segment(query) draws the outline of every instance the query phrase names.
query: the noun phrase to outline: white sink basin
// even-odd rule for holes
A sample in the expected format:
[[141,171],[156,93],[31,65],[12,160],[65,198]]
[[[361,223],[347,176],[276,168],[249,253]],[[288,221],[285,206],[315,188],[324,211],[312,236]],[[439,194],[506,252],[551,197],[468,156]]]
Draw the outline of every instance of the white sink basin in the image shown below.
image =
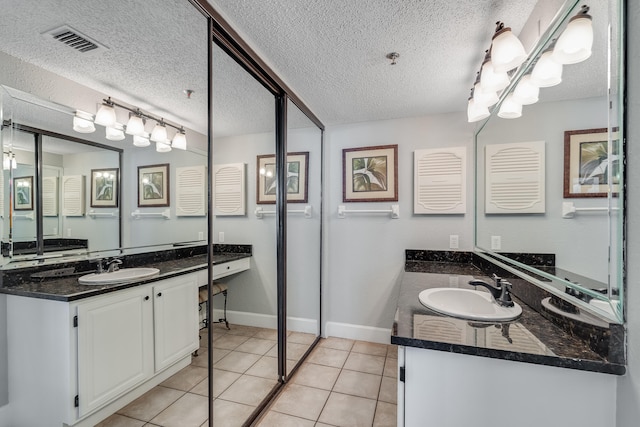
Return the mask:
[[116,284],[153,277],[159,274],[159,269],[155,268],[124,268],[113,272],[97,273],[93,273],[82,276],[78,279],[80,284],[87,285],[97,285]]
[[491,321],[509,321],[518,318],[522,312],[522,308],[515,301],[513,307],[504,307],[495,302],[490,294],[486,292],[474,290],[455,288],[432,288],[420,292],[419,297],[420,302],[426,307],[439,313],[458,318],[468,320]]

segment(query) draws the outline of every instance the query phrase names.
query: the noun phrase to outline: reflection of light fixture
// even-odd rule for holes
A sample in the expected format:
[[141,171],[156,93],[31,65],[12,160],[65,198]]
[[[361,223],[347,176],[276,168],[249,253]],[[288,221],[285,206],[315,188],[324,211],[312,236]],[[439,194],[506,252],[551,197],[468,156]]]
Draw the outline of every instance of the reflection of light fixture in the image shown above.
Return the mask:
[[549,49],[542,54],[535,65],[531,74],[531,83],[532,83],[539,87],[550,87],[559,84],[562,80],[562,65],[552,59],[553,52]]
[[133,145],[139,147],[146,147],[150,145],[149,137],[149,133],[143,133],[143,135],[134,135],[133,138]]
[[487,107],[491,107],[497,103],[499,99],[497,95],[496,91],[485,91],[480,82],[481,78],[480,73],[477,73],[476,82],[475,80],[473,91],[473,97],[475,105],[482,105]]
[[167,132],[165,124],[162,118],[161,120],[157,122],[152,131],[150,138],[151,141],[163,143],[167,142]]
[[485,58],[481,70],[481,85],[484,92],[495,92],[500,91],[507,87],[509,83],[509,78],[506,72],[496,72],[493,65],[491,53],[490,51],[486,51]]
[[169,141],[163,142],[165,143],[157,141],[156,144],[156,151],[162,153],[171,151],[171,145],[167,142]]
[[73,121],[73,130],[80,133],[91,133],[95,132],[95,127],[93,122],[93,118],[91,114],[78,110],[74,116]]
[[187,147],[186,142],[185,130],[182,128],[178,131],[177,131],[172,140],[171,144],[172,148],[180,149],[185,151]]
[[500,107],[498,114],[499,117],[507,119],[519,118],[522,114],[522,105],[514,100],[514,95],[511,93],[505,98]]
[[145,132],[143,119],[140,114],[139,111],[130,113],[130,116],[126,126],[126,133],[130,135],[138,136],[142,136]]
[[517,102],[522,105],[529,105],[538,102],[539,96],[539,87],[531,82],[531,74],[527,74],[522,77],[515,88],[513,93],[514,95],[513,99]]
[[116,113],[112,103],[110,96],[101,106],[98,110],[95,117],[94,123],[107,127],[114,127],[116,123]]
[[492,39],[491,52],[492,61],[495,72],[505,72],[515,68],[522,64],[527,57],[523,45],[519,40],[512,32],[510,27],[505,28],[503,22],[497,22],[495,34]]
[[468,118],[468,122],[470,123],[482,120],[489,117],[490,113],[487,106],[476,103],[474,99],[474,89],[471,90],[471,95],[468,100],[468,106],[467,110]]
[[113,127],[106,127],[105,130],[106,134],[106,138],[109,140],[116,141],[120,141],[124,139],[125,137],[124,130],[124,126],[121,124],[116,122]]
[[585,60],[591,56],[593,39],[592,17],[588,13],[590,7],[583,5],[580,11],[574,16],[570,20],[566,28],[557,41],[552,56],[553,60],[561,64],[574,64]]

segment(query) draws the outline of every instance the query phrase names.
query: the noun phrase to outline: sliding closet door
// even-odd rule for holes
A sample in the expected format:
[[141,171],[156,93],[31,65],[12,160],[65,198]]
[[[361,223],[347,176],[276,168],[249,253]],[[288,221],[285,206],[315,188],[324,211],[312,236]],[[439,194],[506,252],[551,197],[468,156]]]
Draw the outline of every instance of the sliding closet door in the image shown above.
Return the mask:
[[[226,287],[226,317],[229,323],[228,330],[225,323],[211,323],[213,338],[209,349],[211,353],[213,388],[212,400],[215,425],[241,425],[255,413],[278,385],[277,306],[277,228],[275,211],[276,189],[275,158],[275,97],[217,45],[213,49],[213,213],[214,263],[238,252],[244,252],[251,246],[250,269],[214,280]],[[213,295],[213,321],[225,316],[225,295]]]
[[322,131],[289,100],[287,110],[287,255],[287,290],[286,349],[287,373],[288,375],[320,335],[320,295],[321,273],[321,219],[322,197],[321,191],[322,177]]

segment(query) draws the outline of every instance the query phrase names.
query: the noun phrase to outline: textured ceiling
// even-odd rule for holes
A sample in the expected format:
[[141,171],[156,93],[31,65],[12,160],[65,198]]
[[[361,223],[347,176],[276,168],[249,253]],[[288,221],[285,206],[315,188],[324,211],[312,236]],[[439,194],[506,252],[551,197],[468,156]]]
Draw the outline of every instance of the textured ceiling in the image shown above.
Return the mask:
[[[469,90],[491,39],[496,21],[504,21],[517,35],[523,29],[531,12],[536,10],[536,0],[396,0],[208,0],[259,54],[326,125],[432,114],[465,110]],[[159,116],[205,134],[207,129],[207,72],[206,19],[186,0],[151,0],[128,2],[113,0],[41,0],[37,2],[0,0],[0,50]],[[217,136],[273,130],[273,98],[217,47],[214,51],[214,129]],[[109,48],[103,51],[81,54],[41,34],[65,23]],[[545,100],[566,97],[567,89],[576,97],[594,95],[594,87],[586,85],[594,75],[606,75],[606,70],[581,71],[573,66],[576,73],[566,73],[562,90],[545,90]],[[392,51],[401,53],[396,65],[392,66],[385,56]],[[601,52],[607,45],[597,37],[595,50]],[[190,100],[183,93],[184,89],[196,90]],[[560,5],[563,0],[543,0]]]

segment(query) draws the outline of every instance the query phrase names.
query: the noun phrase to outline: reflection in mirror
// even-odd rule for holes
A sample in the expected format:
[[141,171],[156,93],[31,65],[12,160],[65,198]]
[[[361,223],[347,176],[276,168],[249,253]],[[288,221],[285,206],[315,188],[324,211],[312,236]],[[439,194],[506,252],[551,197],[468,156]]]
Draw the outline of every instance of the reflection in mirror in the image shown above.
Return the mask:
[[[479,251],[490,255],[495,260],[523,272],[536,283],[560,295],[578,297],[580,304],[614,320],[621,321],[622,215],[622,154],[620,90],[620,18],[618,2],[595,2],[589,11],[593,18],[594,40],[592,56],[583,62],[564,66],[561,83],[557,86],[540,88],[539,103],[524,106],[520,119],[507,120],[492,116],[476,135],[477,177],[476,245]],[[562,24],[557,33],[542,39],[544,53],[567,25]],[[529,69],[518,70],[518,78],[530,72],[536,61],[531,59],[524,64]],[[568,18],[576,14],[581,4],[573,2],[576,6],[567,13]],[[589,170],[589,155],[595,167]],[[535,254],[527,259],[523,254]],[[609,38],[609,24],[612,30]]]
[[322,160],[322,131],[289,100],[287,110],[287,148],[289,153],[306,153],[306,155],[292,154],[289,159],[287,188],[289,193],[287,211],[287,342],[287,370],[288,374],[320,334],[321,206]]
[[[215,216],[213,222],[214,242],[226,245],[252,245],[251,269],[219,280],[227,286],[226,307],[230,330],[222,323],[212,324],[213,338],[209,352],[225,355],[212,366],[219,375],[213,375],[214,387],[234,372],[245,372],[235,383],[251,383],[254,391],[242,402],[248,411],[244,416],[248,418],[278,384],[277,307],[277,274],[276,253],[277,223],[274,215],[256,216],[256,208],[261,207],[266,211],[275,211],[275,204],[260,204],[256,203],[270,195],[272,177],[260,174],[257,164],[258,156],[275,154],[275,97],[221,49],[215,45],[213,52],[214,123],[213,158],[215,171],[234,168],[244,184],[236,187],[234,199],[224,199],[232,194],[221,190],[225,187],[221,173],[214,173],[214,200]],[[215,319],[224,317],[225,297],[214,296],[213,306]],[[240,368],[251,359],[251,369]],[[258,192],[259,186],[264,192]]]

